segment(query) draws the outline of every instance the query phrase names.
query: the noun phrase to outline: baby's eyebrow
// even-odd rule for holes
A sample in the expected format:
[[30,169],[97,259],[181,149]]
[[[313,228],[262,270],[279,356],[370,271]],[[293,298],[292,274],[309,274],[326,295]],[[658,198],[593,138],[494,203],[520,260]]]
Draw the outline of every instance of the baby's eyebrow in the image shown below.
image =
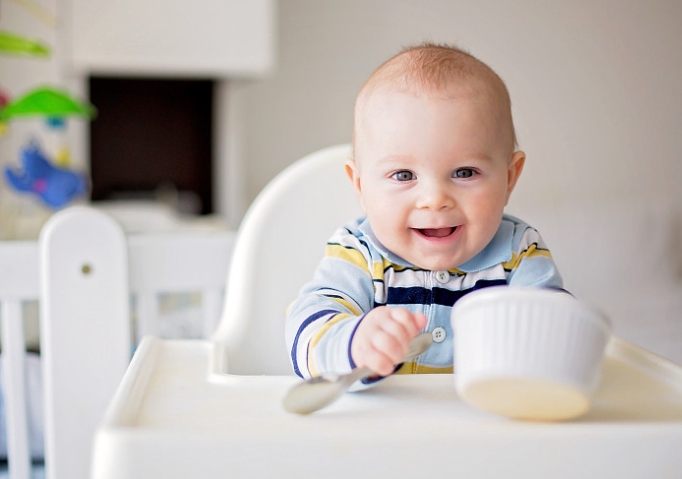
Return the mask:
[[482,162],[487,163],[493,163],[493,159],[490,155],[482,153],[480,154],[475,154],[468,157],[472,161]]
[[[388,155],[377,159],[376,164],[383,167],[397,167],[408,168],[416,159],[411,155],[397,155]],[[485,153],[474,153],[472,154],[466,154],[452,160],[457,167],[483,163],[489,164],[494,162],[493,157]]]
[[377,164],[384,166],[399,166],[408,164],[415,159],[410,155],[388,155],[377,159]]

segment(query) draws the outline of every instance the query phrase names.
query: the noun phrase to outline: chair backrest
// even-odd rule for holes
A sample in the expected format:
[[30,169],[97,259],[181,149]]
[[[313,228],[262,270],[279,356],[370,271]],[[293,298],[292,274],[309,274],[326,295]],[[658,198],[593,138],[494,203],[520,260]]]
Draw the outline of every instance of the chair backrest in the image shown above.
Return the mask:
[[340,145],[322,150],[302,158],[284,170],[267,185],[251,206],[239,228],[227,285],[227,294],[220,326],[212,339],[225,347],[227,373],[253,375],[257,374],[286,375],[293,374],[284,340],[285,311],[288,306],[296,297],[301,287],[312,278],[315,267],[322,258],[326,242],[336,229],[362,213],[350,183],[344,171],[344,162],[351,154],[350,145]]
[[[168,337],[173,339],[208,338],[213,334],[219,323],[225,291],[225,284],[235,237],[235,232],[224,230],[196,230],[189,228],[185,231],[178,230],[166,233],[147,233],[128,236],[128,245],[130,292],[134,299],[134,312],[137,341],[146,335]],[[187,292],[200,292],[200,323],[188,329],[187,325],[177,325],[173,328],[163,328],[161,323],[163,319],[160,313],[160,296]],[[176,333],[169,335],[169,329]]]
[[89,457],[94,432],[128,365],[130,354],[128,263],[126,238],[120,225],[108,215],[86,207],[73,207],[55,214],[41,230],[40,246],[41,294],[40,310],[41,330],[41,354],[43,359],[45,411],[45,459],[47,478],[87,478],[90,470]]
[[108,214],[91,207],[74,206],[54,214],[42,229],[40,239],[40,282],[41,355],[43,359],[45,411],[45,461],[47,476],[53,479],[77,479],[90,477],[90,459],[93,435],[129,363],[132,351],[131,297],[135,298],[135,321],[138,335],[159,333],[158,295],[162,293],[200,292],[203,328],[206,338],[214,329],[220,312],[234,237],[234,233],[226,231],[177,231],[166,233],[148,233],[126,236],[121,226]]

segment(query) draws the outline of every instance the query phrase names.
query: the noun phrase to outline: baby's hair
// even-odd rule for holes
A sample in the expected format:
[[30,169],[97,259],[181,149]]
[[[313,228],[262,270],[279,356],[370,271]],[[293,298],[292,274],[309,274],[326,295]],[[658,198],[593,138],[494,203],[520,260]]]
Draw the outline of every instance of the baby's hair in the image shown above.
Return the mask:
[[408,91],[421,90],[437,90],[445,88],[452,83],[453,79],[461,79],[468,78],[480,73],[480,66],[484,66],[489,70],[484,64],[467,52],[457,47],[444,44],[425,43],[405,48],[395,56],[382,64],[368,80],[365,86],[370,88],[378,83],[388,82],[395,88]]
[[356,104],[356,123],[359,108],[373,92],[381,88],[387,88],[413,94],[444,92],[454,83],[484,85],[496,97],[500,104],[500,110],[504,116],[508,116],[511,125],[513,148],[517,144],[513,123],[511,119],[511,103],[508,91],[503,81],[489,66],[466,51],[453,45],[424,42],[404,49],[378,67],[367,80],[359,92]]

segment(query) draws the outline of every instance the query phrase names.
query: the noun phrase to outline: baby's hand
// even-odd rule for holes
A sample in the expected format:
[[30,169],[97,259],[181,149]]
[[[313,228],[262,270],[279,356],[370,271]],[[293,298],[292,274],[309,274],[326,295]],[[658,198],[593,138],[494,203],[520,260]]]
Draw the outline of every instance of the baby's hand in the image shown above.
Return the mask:
[[396,364],[400,363],[409,350],[409,343],[426,325],[427,319],[425,315],[419,313],[415,314],[404,308],[383,306],[374,309],[368,313],[359,325],[351,343],[351,355],[355,363],[359,368],[365,366],[380,375],[387,376],[393,372]]

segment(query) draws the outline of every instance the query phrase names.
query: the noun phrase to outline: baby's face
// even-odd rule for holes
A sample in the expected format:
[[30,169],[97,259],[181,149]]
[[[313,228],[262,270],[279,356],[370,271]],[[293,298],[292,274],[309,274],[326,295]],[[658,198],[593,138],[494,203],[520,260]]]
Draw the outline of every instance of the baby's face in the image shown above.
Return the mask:
[[490,241],[498,229],[505,205],[520,173],[525,159],[523,152],[512,152],[510,129],[496,118],[495,109],[482,95],[430,95],[420,96],[392,91],[373,92],[361,112],[356,131],[356,161],[348,164],[348,170],[363,208],[377,237],[385,247],[405,260],[419,267],[431,270],[444,270],[458,267],[479,253]]

